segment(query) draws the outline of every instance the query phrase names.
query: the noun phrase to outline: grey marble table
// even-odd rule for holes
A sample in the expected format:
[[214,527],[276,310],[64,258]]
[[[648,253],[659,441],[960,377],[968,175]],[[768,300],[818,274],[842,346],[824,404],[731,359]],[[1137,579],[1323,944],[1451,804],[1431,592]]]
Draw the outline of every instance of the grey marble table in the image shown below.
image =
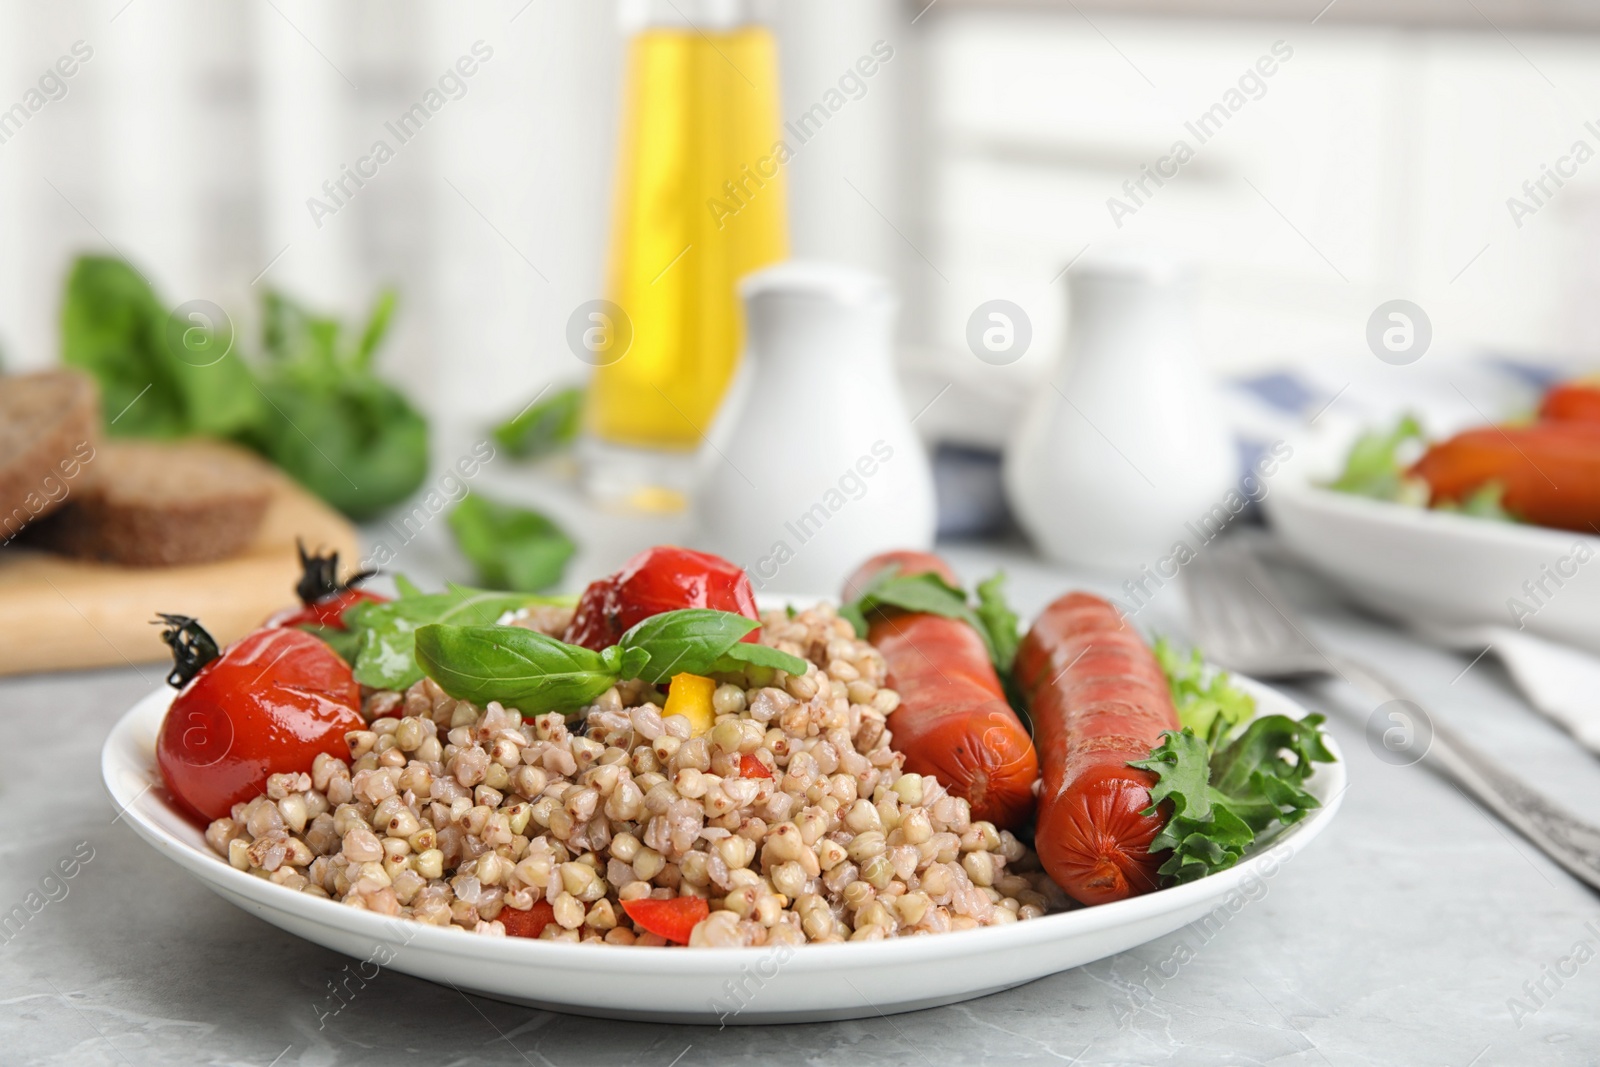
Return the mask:
[[[964,1005],[849,1023],[720,1029],[596,1021],[474,998],[396,973],[382,972],[336,1016],[319,1017],[327,984],[348,961],[243,914],[164,861],[120,824],[99,782],[98,751],[114,718],[161,681],[159,666],[0,681],[9,768],[0,779],[0,913],[38,892],[47,903],[0,943],[0,1065],[525,1065],[614,1064],[679,1067],[713,1064],[1144,1064],[1511,1065],[1600,1063],[1600,961],[1600,901],[1445,783],[1417,768],[1388,766],[1371,753],[1362,733],[1371,705],[1339,687],[1300,690],[1301,698],[1329,712],[1352,782],[1337,822],[1217,933],[1188,928],[1125,954]],[[1573,808],[1600,820],[1600,766],[1524,705],[1496,666],[1429,649],[1339,607],[1302,582],[1296,595],[1314,608],[1318,641],[1368,658],[1408,682],[1436,713]],[[1019,605],[1032,610],[1067,586],[1069,580],[1018,555],[1005,559]],[[1168,587],[1139,619],[1156,630],[1181,632],[1180,594]],[[986,573],[1004,552],[955,549],[951,554],[965,574]],[[45,881],[64,859],[74,877]]]

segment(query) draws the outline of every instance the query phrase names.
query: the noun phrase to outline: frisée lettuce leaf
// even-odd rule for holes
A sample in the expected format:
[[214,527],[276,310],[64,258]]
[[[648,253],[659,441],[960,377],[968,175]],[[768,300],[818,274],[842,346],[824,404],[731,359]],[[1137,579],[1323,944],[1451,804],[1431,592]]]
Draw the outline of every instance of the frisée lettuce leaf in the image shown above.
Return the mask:
[[1199,649],[1194,649],[1186,659],[1163,637],[1157,637],[1153,647],[1154,654],[1166,676],[1181,726],[1191,729],[1197,737],[1214,742],[1226,731],[1252,717],[1255,711],[1255,700],[1247,693],[1233,685],[1226,672],[1208,672]]
[[1275,824],[1292,825],[1321,803],[1303,787],[1317,764],[1335,761],[1320,729],[1325,717],[1314,713],[1297,720],[1279,714],[1254,718],[1255,700],[1220,672],[1208,674],[1197,651],[1183,658],[1163,639],[1154,648],[1178,707],[1181,730],[1165,732],[1149,758],[1129,764],[1157,775],[1147,815],[1157,814],[1164,802],[1170,807],[1169,820],[1150,845],[1151,853],[1170,852],[1158,871],[1165,884],[1182,884],[1235,865],[1254,841]]

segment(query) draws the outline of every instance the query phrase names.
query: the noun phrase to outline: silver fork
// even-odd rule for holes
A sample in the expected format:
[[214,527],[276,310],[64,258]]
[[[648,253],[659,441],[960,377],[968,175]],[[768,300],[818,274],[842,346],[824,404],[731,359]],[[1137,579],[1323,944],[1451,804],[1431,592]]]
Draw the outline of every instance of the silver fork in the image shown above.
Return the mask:
[[[1375,740],[1402,763],[1420,762],[1448,778],[1491,810],[1578,879],[1600,890],[1600,830],[1574,817],[1496,765],[1433,718],[1402,689],[1365,664],[1322,649],[1311,641],[1296,613],[1243,538],[1235,534],[1209,545],[1181,570],[1195,642],[1209,660],[1229,669],[1266,679],[1338,677],[1385,704],[1396,703],[1386,716],[1394,725]],[[1369,729],[1382,720],[1376,715]]]

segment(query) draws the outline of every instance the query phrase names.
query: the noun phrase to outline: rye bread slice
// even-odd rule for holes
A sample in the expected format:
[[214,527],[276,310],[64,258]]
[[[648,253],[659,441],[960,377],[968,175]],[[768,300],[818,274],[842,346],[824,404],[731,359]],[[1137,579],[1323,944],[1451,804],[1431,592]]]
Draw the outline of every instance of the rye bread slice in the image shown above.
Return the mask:
[[28,537],[29,542],[71,556],[133,566],[159,566],[208,562],[235,556],[251,543],[259,531],[277,477],[273,469],[259,458],[234,446],[203,440],[168,442],[118,440],[104,442],[65,505],[43,522],[35,523]]
[[0,544],[16,536],[26,525],[57,510],[69,498],[97,447],[100,416],[97,388],[90,377],[71,370],[52,370],[0,378]]

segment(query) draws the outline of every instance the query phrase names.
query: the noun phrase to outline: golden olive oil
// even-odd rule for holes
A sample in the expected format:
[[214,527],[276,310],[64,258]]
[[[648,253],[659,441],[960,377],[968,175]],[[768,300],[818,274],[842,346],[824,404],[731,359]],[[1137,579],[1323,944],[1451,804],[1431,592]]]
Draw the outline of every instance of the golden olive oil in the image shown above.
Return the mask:
[[597,367],[590,392],[588,423],[591,434],[606,445],[686,453],[700,446],[735,371],[742,341],[742,316],[735,285],[741,276],[788,255],[783,163],[789,151],[779,145],[776,46],[770,30],[757,24],[721,30],[646,27],[629,41],[606,296],[628,316],[632,341],[621,359]]

